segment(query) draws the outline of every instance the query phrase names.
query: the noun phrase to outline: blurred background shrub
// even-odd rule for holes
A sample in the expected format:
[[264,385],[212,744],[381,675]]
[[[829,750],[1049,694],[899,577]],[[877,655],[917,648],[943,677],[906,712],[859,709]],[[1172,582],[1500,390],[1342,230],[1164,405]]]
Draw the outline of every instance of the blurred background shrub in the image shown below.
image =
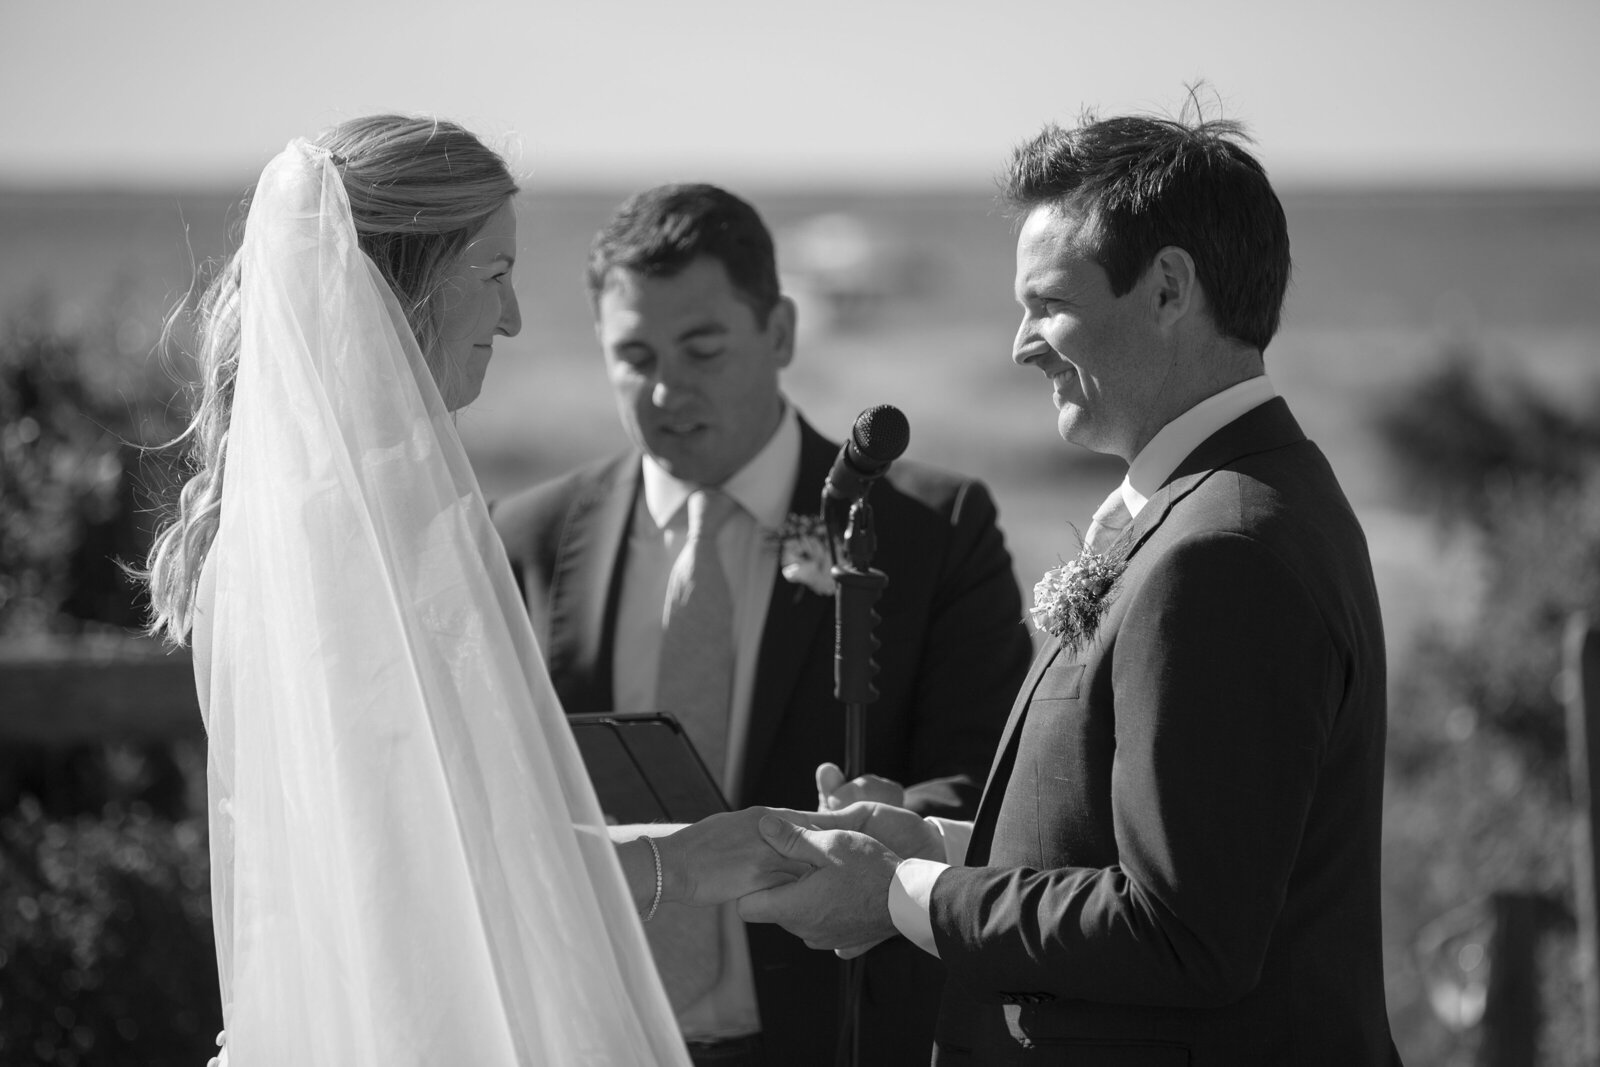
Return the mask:
[[[1559,668],[1562,637],[1569,616],[1580,609],[1600,614],[1600,379],[1558,402],[1512,374],[1467,351],[1453,349],[1409,389],[1387,400],[1375,413],[1374,427],[1390,454],[1401,493],[1434,513],[1441,537],[1466,537],[1480,566],[1475,610],[1466,621],[1432,626],[1405,673],[1396,678],[1403,698],[1439,699],[1516,746],[1536,777],[1563,794],[1566,774],[1564,706],[1553,682]],[[1409,748],[1409,735],[1401,729],[1390,744],[1402,769],[1429,754]],[[1414,694],[1404,687],[1425,681],[1437,694]],[[1456,729],[1461,733],[1466,720],[1458,715]]]
[[0,1062],[70,1065],[126,1065],[179,1064],[200,1067],[220,1025],[218,984],[211,932],[204,820],[164,818],[141,803],[107,805],[96,812],[73,816],[47,815],[31,797],[0,818],[0,842],[6,873],[0,884],[0,990]]
[[1442,1065],[1474,1063],[1481,1039],[1482,996],[1494,961],[1484,954],[1492,933],[1488,897],[1498,891],[1530,892],[1549,902],[1540,954],[1540,1064],[1580,1064],[1582,1018],[1576,980],[1573,915],[1573,814],[1569,792],[1564,697],[1559,681],[1564,633],[1574,611],[1600,618],[1600,388],[1584,387],[1553,397],[1468,348],[1452,347],[1427,371],[1376,409],[1372,425],[1388,454],[1399,493],[1433,514],[1441,543],[1465,539],[1478,566],[1466,618],[1437,620],[1423,629],[1410,656],[1391,663],[1391,716],[1385,826],[1385,907],[1391,1016],[1411,1062]]
[[[110,738],[94,744],[3,744],[0,748],[0,1064],[198,1065],[205,1061],[221,1019],[211,926],[204,798],[204,748],[195,741],[132,744]],[[118,561],[140,561],[148,545],[154,497],[174,476],[167,452],[145,450],[175,433],[174,382],[148,351],[128,352],[142,336],[112,314],[77,334],[56,330],[48,303],[39,301],[0,323],[0,639],[24,649],[50,639],[118,639],[140,624],[139,605]]]
[[114,314],[102,318],[78,335],[54,330],[49,302],[41,299],[0,321],[0,562],[0,636],[80,633],[87,629],[138,627],[140,620],[132,584],[120,574],[119,561],[139,562],[148,546],[150,490],[161,491],[172,477],[169,453],[145,449],[170,439],[182,426],[173,419],[174,384],[158,359],[124,350],[128,335]]

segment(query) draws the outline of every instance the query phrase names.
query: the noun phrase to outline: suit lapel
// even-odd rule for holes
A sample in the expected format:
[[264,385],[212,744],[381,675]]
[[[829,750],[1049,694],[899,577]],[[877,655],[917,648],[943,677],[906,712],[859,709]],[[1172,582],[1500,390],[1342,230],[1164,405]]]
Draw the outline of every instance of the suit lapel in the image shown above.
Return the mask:
[[[1290,445],[1306,439],[1282,398],[1274,398],[1224,426],[1195,449],[1151,498],[1112,548],[1127,560],[1133,558],[1176,505],[1215,472],[1245,456]],[[1017,739],[1039,680],[1060,653],[1060,641],[1052,641],[1037,655],[1006,724],[975,820],[973,837],[969,845],[968,865],[984,862],[1003,795],[1015,761]]]
[[1278,448],[1307,440],[1282,398],[1274,398],[1221,428],[1199,445],[1179,466],[1135,518],[1114,547],[1124,552],[1124,559],[1131,559],[1165,519],[1175,505],[1205,482],[1212,474],[1245,456]]
[[627,533],[641,481],[638,456],[627,456],[608,466],[587,492],[574,500],[563,529],[550,592],[551,644],[550,656],[554,674],[586,681],[579,692],[561,694],[572,710],[611,710],[614,702],[611,674],[611,657],[618,584]]
[[[785,580],[775,564],[772,593],[762,633],[743,758],[735,761],[733,780],[728,783],[728,797],[733,804],[740,805],[748,776],[755,773],[768,758],[784,716],[790,713],[796,682],[810,658],[804,654],[814,642],[818,631],[831,616],[832,598],[818,595]],[[789,507],[791,514],[815,513],[818,509],[822,487],[837,449],[801,419],[800,424],[802,439],[799,469]]]

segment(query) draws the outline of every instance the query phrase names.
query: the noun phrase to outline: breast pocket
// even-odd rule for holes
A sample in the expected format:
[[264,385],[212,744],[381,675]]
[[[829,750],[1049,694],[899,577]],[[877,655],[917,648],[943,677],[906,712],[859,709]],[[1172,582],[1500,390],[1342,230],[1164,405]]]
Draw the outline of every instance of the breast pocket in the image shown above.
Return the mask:
[[1043,675],[1033,693],[1030,705],[1030,713],[1039,709],[1041,704],[1079,699],[1085,668],[1084,662],[1052,665]]
[[1117,861],[1110,807],[1109,776],[1115,750],[1114,717],[1109,707],[1095,707],[1083,662],[1054,667],[1042,677],[1033,694],[1018,748],[1017,767],[1013,777],[1013,812],[1026,815],[1027,829],[1008,839],[1013,846],[1026,851],[1032,862],[1045,866],[1100,865]]

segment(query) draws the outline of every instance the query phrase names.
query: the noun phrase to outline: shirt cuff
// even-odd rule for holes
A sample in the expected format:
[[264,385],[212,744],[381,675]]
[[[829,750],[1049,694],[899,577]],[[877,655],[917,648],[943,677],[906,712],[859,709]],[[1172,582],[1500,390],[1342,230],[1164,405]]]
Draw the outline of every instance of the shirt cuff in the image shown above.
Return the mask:
[[928,816],[924,819],[938,830],[944,842],[946,863],[953,866],[963,866],[974,827],[972,822],[947,819],[935,816]]
[[901,934],[918,947],[937,958],[939,954],[933,935],[930,908],[933,887],[938,878],[950,865],[923,859],[906,859],[897,866],[889,887],[888,906],[891,920]]

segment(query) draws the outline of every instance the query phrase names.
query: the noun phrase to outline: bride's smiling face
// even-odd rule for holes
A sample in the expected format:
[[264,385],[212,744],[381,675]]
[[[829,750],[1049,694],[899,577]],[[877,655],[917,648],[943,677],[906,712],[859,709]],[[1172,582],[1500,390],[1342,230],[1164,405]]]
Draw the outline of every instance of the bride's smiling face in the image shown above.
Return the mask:
[[517,249],[517,220],[512,202],[508,199],[489,219],[446,274],[440,287],[441,303],[436,358],[429,361],[447,410],[455,411],[474,401],[480,393],[496,336],[515,336],[521,329],[520,309],[511,278]]

